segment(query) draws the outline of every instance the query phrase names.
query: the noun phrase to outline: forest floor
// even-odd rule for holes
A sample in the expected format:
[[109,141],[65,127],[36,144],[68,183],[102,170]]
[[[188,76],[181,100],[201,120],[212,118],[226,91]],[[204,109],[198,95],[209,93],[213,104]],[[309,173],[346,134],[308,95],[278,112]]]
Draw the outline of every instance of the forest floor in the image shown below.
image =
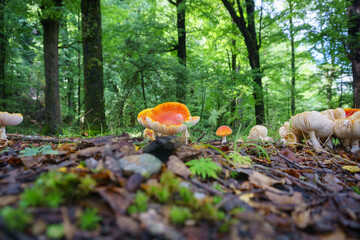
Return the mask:
[[[10,135],[8,145],[0,149],[0,239],[189,239],[338,239],[360,239],[360,155],[347,153],[341,146],[333,152],[317,151],[305,145],[289,147],[279,143],[235,145],[231,143],[223,144],[218,141],[212,141],[205,144],[192,143],[186,146],[181,138],[164,137],[152,142],[145,142],[140,138],[131,139],[126,133],[120,136],[111,136],[88,139],[57,139],[41,137]],[[143,153],[149,153],[161,160],[160,170],[130,170],[119,159],[127,159],[129,163],[141,167],[149,156]],[[200,159],[196,164],[192,159]]]

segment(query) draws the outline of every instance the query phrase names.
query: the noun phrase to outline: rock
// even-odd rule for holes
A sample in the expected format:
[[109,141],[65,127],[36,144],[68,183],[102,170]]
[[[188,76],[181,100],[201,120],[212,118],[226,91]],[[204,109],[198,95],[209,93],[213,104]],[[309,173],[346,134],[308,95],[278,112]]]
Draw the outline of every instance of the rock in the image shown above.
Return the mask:
[[191,175],[191,171],[188,168],[177,156],[173,155],[171,155],[167,164],[167,169],[175,174],[185,178],[187,178]]
[[157,236],[161,236],[163,239],[172,240],[185,240],[185,237],[180,233],[170,226],[169,226],[163,222],[162,217],[158,214],[157,214],[155,210],[151,209],[150,208],[147,212],[141,213],[139,217],[140,221],[145,228],[152,234],[155,235],[155,240]]
[[119,161],[120,167],[124,175],[128,175],[129,176],[135,173],[139,173],[140,174],[146,178],[150,176],[159,172],[161,168],[162,164],[160,160],[156,157],[154,155],[145,153],[146,154],[133,155],[129,156],[119,159]]
[[185,138],[178,137],[174,136],[167,136],[165,137],[157,137],[156,140],[148,144],[143,150],[144,153],[148,153],[152,154],[157,157],[163,162],[165,163],[169,160],[169,156],[175,153],[177,149],[185,143]]

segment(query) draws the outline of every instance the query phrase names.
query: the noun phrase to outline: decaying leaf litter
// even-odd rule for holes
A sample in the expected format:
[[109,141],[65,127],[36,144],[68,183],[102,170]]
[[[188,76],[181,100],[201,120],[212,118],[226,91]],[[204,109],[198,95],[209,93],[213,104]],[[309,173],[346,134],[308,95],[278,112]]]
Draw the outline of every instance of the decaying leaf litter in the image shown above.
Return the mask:
[[[120,136],[111,136],[88,139],[63,139],[41,138],[35,139],[11,135],[8,147],[2,149],[0,160],[0,205],[2,216],[0,220],[0,239],[36,239],[40,237],[74,239],[118,238],[135,239],[355,239],[360,238],[360,229],[359,154],[349,154],[339,145],[334,152],[316,151],[310,147],[301,145],[294,147],[286,146],[279,143],[264,143],[258,148],[257,143],[238,145],[231,143],[223,144],[219,141],[212,141],[205,144],[184,144],[184,138],[168,137],[158,137],[156,141],[148,142],[140,138],[131,139],[126,133]],[[195,159],[209,159],[221,169],[214,176],[203,178],[190,172],[188,163]],[[131,168],[124,170],[130,165],[138,164],[149,156],[158,158],[162,162],[158,171],[145,167],[141,175]],[[45,146],[49,146],[58,153],[46,152],[50,148]],[[41,196],[36,198],[36,188]],[[38,151],[32,156],[31,149]],[[150,174],[145,171],[156,171]],[[57,195],[51,190],[56,189]]]

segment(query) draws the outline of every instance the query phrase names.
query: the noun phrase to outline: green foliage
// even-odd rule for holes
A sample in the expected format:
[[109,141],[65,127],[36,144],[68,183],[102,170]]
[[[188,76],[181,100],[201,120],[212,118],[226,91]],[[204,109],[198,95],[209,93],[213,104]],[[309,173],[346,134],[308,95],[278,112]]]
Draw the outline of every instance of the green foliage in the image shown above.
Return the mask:
[[192,173],[201,177],[204,179],[208,178],[206,177],[211,177],[217,179],[217,174],[221,169],[222,168],[215,163],[214,163],[211,158],[201,158],[199,159],[194,159],[186,163],[185,164],[190,167],[189,168]]
[[20,151],[21,155],[20,153],[19,157],[29,157],[38,155],[42,154],[47,155],[45,154],[50,154],[55,155],[53,154],[58,154],[58,151],[52,149],[51,145],[47,145],[41,146],[37,148],[35,146],[31,145],[29,146],[31,147],[24,148],[26,149]]
[[50,172],[42,174],[35,182],[31,188],[27,188],[21,195],[20,205],[25,207],[30,206],[40,206],[57,207],[64,202],[76,200],[88,195],[94,189],[96,185],[96,181],[89,176],[81,177],[75,174],[71,173],[66,173],[66,174],[54,171],[50,171]]
[[49,224],[46,230],[46,236],[51,239],[59,239],[63,238],[65,234],[64,229],[62,224]]
[[31,223],[32,219],[32,215],[27,212],[26,212],[24,208],[15,208],[8,206],[7,206],[0,210],[0,214],[3,219],[4,219],[5,223],[5,224],[10,230],[15,231],[21,231]]
[[357,193],[359,196],[360,194],[360,190],[358,186],[353,186],[352,188],[356,194]]
[[78,220],[79,222],[79,227],[84,230],[94,230],[98,226],[100,221],[101,221],[101,217],[98,214],[98,210],[94,208],[86,208],[85,211],[82,212]]
[[255,147],[258,151],[259,156],[261,152],[263,156],[265,156],[268,162],[271,162],[269,156],[269,155],[265,149],[259,144],[249,143],[247,143],[243,145],[239,148],[238,152],[239,150],[239,153],[241,149],[245,146],[251,146]]
[[131,214],[135,213],[144,212],[146,211],[148,207],[148,203],[149,199],[147,195],[143,192],[141,191],[137,191],[135,195],[135,196],[134,200],[132,204],[128,209],[128,213]]
[[232,152],[228,154],[228,157],[235,163],[246,165],[247,165],[251,166],[252,162],[251,158],[248,156],[243,156],[240,154],[236,152]]
[[185,203],[189,203],[193,201],[194,199],[194,198],[193,194],[189,188],[185,187],[180,187],[179,189],[179,193],[180,197]]
[[176,224],[183,225],[186,220],[191,219],[192,216],[191,211],[189,208],[181,207],[173,206],[175,207],[171,207],[169,214],[170,219],[171,223]]

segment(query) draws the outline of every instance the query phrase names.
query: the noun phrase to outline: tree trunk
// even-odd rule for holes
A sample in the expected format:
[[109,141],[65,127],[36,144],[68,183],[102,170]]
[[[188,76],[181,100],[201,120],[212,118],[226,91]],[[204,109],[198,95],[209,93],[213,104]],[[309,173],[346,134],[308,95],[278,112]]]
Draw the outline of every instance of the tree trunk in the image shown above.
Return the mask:
[[[70,50],[68,49],[64,49],[64,53],[66,57],[65,61],[65,65],[63,70],[64,74],[64,79],[67,80],[67,113],[66,117],[63,121],[71,125],[74,118],[74,115],[76,112],[74,100],[75,91],[74,86],[74,74],[72,73],[74,68],[73,68],[71,60]],[[67,21],[65,19],[64,24],[65,42],[68,43],[69,41],[67,25]]]
[[349,39],[348,44],[350,51],[349,58],[352,63],[353,81],[354,103],[354,107],[359,108],[360,106],[360,34],[359,36],[360,28],[360,0],[349,0],[350,5],[348,9],[349,27]]
[[85,112],[89,112],[84,116],[90,129],[94,131],[99,131],[106,128],[106,122],[104,108],[105,108],[104,99],[103,70],[102,45],[102,36],[101,15],[100,0],[81,0],[82,22],[83,54],[84,82],[84,94]]
[[6,107],[6,104],[5,99],[7,98],[6,91],[5,67],[7,41],[5,25],[5,0],[0,0],[0,99],[4,102],[2,102],[1,106],[5,111]]
[[296,97],[295,99],[296,93],[296,77],[295,60],[295,56],[294,31],[292,13],[293,15],[293,5],[292,1],[289,1],[290,15],[289,23],[290,27],[289,30],[290,34],[291,48],[291,115],[295,115],[296,105],[295,107],[295,103]]
[[260,61],[259,50],[261,45],[260,42],[258,43],[254,17],[255,5],[254,0],[246,0],[246,5],[247,21],[245,21],[243,10],[241,5],[239,5],[240,1],[237,1],[237,6],[239,10],[239,16],[236,12],[232,3],[228,0],[221,0],[227,9],[231,16],[234,22],[242,34],[244,38],[248,53],[248,57],[251,68],[253,72],[253,94],[255,101],[255,110],[256,124],[264,123],[265,119],[264,96],[262,82],[262,74],[260,66]]
[[[186,0],[176,0],[176,3],[172,0],[168,0],[170,3],[176,6],[177,16],[177,28],[178,36],[177,53],[180,64],[181,64],[186,67],[186,24],[185,20],[186,10]],[[179,102],[185,102],[186,98],[187,86],[187,77],[185,72],[183,71],[179,71],[177,72],[176,81],[176,97]]]
[[[46,83],[45,90],[45,113],[44,111],[45,123],[43,129],[43,134],[53,134],[57,133],[62,121],[61,120],[60,100],[59,93],[59,80],[58,76],[59,72],[58,57],[58,43],[59,23],[60,19],[57,19],[49,17],[41,20],[43,27],[44,60],[45,66],[45,79]],[[57,0],[53,3],[58,7],[62,5],[62,0]],[[49,10],[49,9],[42,8],[42,12]]]
[[[80,44],[79,42],[78,49],[77,64],[78,76],[78,80],[77,93],[78,97],[77,101],[78,105],[78,112],[77,112],[80,117],[81,113],[81,71],[81,51]],[[81,32],[81,21],[80,23],[81,14],[79,14],[78,17],[78,31]],[[81,119],[78,120],[81,121]]]

